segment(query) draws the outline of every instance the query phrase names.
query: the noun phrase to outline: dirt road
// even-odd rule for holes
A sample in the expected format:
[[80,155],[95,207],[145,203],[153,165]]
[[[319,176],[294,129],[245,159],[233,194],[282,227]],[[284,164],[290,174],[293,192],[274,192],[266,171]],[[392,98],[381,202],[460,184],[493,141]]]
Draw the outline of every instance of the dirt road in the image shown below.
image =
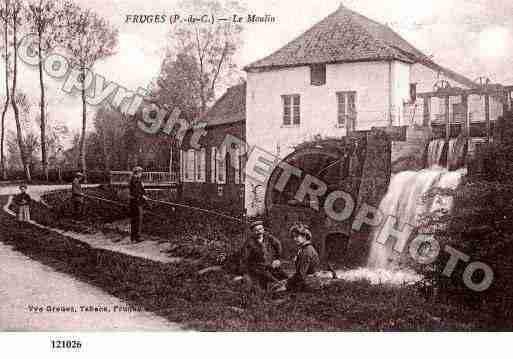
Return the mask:
[[[77,280],[67,275],[56,272],[50,268],[14,251],[4,244],[0,244],[0,331],[5,330],[176,330],[180,327],[151,313],[140,311],[140,308],[132,307],[120,300],[92,286]],[[60,312],[61,309],[74,311]],[[106,312],[93,310],[107,310]]]
[[[0,331],[13,330],[49,330],[53,331],[68,330],[180,330],[179,326],[143,309],[129,305],[120,299],[106,293],[96,287],[80,281],[69,275],[61,273],[22,254],[13,250],[10,246],[0,243]],[[0,187],[0,194],[13,194],[17,191],[17,186]],[[37,195],[50,187],[36,186],[30,189],[32,195]]]

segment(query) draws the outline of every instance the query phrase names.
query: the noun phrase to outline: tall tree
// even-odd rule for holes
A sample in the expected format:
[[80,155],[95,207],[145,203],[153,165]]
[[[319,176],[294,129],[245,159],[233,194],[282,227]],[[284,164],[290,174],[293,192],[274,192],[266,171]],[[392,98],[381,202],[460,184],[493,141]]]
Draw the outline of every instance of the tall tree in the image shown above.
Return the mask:
[[17,43],[18,45],[17,37],[19,29],[22,24],[22,17],[21,15],[24,5],[22,0],[12,0],[11,4],[12,14],[13,44],[13,68],[11,94],[11,105],[13,109],[17,132],[17,139],[20,150],[20,155],[25,175],[26,180],[30,182],[31,178],[30,168],[26,156],[26,152],[24,149],[24,144],[20,119],[20,113],[16,93],[17,88],[18,62],[18,52]]
[[82,123],[79,160],[81,169],[85,177],[87,172],[86,159],[86,141],[87,119],[86,92],[85,80],[88,72],[98,60],[113,55],[118,41],[118,31],[106,20],[90,9],[82,9],[70,0],[64,4],[62,20],[64,21],[66,32],[62,40],[62,44],[72,58],[74,67],[81,71],[82,89],[81,87],[82,110]]
[[[160,91],[169,91],[170,87],[166,85],[166,66],[177,66],[177,61],[183,61],[176,55],[187,56],[194,61],[187,61],[195,66],[188,66],[192,73],[188,74],[188,86],[192,86],[199,99],[200,114],[203,115],[214,98],[217,87],[221,84],[227,85],[232,82],[237,74],[234,59],[235,54],[242,44],[241,34],[243,30],[243,25],[229,21],[217,21],[213,23],[197,22],[193,24],[179,23],[173,25],[173,29],[169,35],[169,44],[166,57],[172,60],[164,61],[160,76],[157,82]],[[243,6],[236,1],[202,0],[189,0],[180,2],[179,7],[188,13],[203,14],[211,14],[216,18],[221,18],[244,12]]]
[[201,97],[195,80],[199,71],[199,68],[195,58],[187,54],[182,53],[173,58],[170,53],[164,60],[161,66],[161,70],[155,86],[156,91],[152,93],[153,100],[162,106],[171,105],[181,110],[181,116],[190,121],[197,118],[201,112]]
[[[25,132],[23,139],[23,149],[25,152],[25,156],[27,160],[27,164],[31,170],[34,170],[34,167],[37,162],[37,158],[36,155],[40,147],[38,136],[36,132],[32,131]],[[7,138],[7,144],[10,160],[10,164],[12,169],[23,168],[23,164],[20,160],[21,154],[20,148],[18,142],[16,138],[18,136],[13,131],[9,131]]]
[[0,149],[0,175],[3,180],[7,180],[7,176],[4,147],[5,143],[5,118],[10,102],[10,93],[9,78],[10,73],[9,50],[9,29],[11,9],[9,0],[5,0],[3,6],[0,10],[0,17],[2,22],[3,40],[3,52],[2,57],[5,67],[5,89],[6,93],[4,106],[2,112],[1,122]]
[[43,53],[48,51],[55,47],[56,41],[55,33],[57,20],[59,16],[59,12],[55,0],[35,0],[28,5],[27,17],[27,21],[31,31],[37,34],[37,44],[38,62],[40,93],[40,141],[43,173],[46,180],[48,180],[48,158],[46,138],[46,123],[45,104],[46,106],[44,79],[43,62]]

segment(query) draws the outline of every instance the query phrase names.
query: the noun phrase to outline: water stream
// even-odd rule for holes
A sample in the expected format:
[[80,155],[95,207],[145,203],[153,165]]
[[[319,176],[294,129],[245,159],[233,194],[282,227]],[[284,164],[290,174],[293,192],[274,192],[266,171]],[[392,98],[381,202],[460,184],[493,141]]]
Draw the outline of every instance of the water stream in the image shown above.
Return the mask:
[[[454,189],[458,186],[466,172],[464,168],[452,171],[441,166],[444,147],[448,146],[447,153],[447,165],[456,164],[462,154],[463,146],[458,146],[457,139],[451,139],[448,144],[444,139],[436,139],[429,142],[427,157],[428,168],[418,171],[404,171],[393,175],[387,192],[378,207],[385,216],[394,216],[396,220],[396,228],[401,229],[407,223],[414,228],[418,226],[421,215],[427,212],[439,211],[444,214],[451,211],[453,203],[452,196],[437,194],[428,200],[424,197],[432,188]],[[384,245],[376,241],[381,228],[377,228],[371,235],[371,246],[366,267],[338,273],[339,277],[348,280],[356,280],[365,279],[373,283],[382,283],[394,285],[418,281],[421,277],[411,269],[403,266],[400,257],[409,255],[408,246],[406,246],[403,255],[393,250],[395,240],[389,239]]]

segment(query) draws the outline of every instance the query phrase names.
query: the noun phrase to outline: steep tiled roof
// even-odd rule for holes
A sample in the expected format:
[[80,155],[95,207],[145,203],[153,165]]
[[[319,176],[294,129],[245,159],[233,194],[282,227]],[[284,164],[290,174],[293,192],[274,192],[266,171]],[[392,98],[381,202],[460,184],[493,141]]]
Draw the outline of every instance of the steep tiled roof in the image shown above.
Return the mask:
[[313,64],[367,61],[376,61],[397,60],[410,63],[421,63],[467,86],[471,87],[475,85],[471,80],[450,70],[438,65],[395,32],[389,27],[372,20],[341,5],[338,10],[319,22],[300,36],[272,54],[245,67],[246,71],[262,69],[263,70],[281,67],[301,66]]
[[203,119],[203,121],[207,122],[208,126],[212,126],[231,123],[245,120],[246,114],[246,83],[244,83],[228,88],[224,95],[221,97],[207,113]]

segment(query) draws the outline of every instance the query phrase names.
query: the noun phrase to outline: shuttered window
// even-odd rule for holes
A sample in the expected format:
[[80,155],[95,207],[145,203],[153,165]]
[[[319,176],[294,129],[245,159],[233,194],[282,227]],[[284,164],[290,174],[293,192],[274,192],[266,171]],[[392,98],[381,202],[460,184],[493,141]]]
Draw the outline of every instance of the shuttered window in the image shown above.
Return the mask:
[[283,125],[287,126],[292,124],[295,125],[300,125],[300,95],[282,95],[283,111]]
[[192,148],[185,153],[184,159],[184,163],[185,173],[184,181],[189,182],[193,182],[195,179],[195,152]]
[[222,148],[222,149],[217,151],[217,183],[223,184],[226,183],[226,164],[225,157],[226,149]]
[[211,164],[211,168],[210,179],[211,183],[215,183],[217,182],[216,177],[217,179],[217,149],[216,147],[212,147],[211,150],[211,159],[210,157]]
[[318,86],[320,86],[326,84],[326,65],[324,64],[315,64],[310,66],[311,85]]
[[356,92],[352,91],[345,92],[337,92],[337,97],[338,115],[337,119],[338,125],[342,127],[346,127],[354,130],[356,127],[357,116],[356,103]]
[[202,149],[194,151],[195,155],[195,176],[196,182],[205,182],[206,176],[206,155],[205,148],[202,148]]

